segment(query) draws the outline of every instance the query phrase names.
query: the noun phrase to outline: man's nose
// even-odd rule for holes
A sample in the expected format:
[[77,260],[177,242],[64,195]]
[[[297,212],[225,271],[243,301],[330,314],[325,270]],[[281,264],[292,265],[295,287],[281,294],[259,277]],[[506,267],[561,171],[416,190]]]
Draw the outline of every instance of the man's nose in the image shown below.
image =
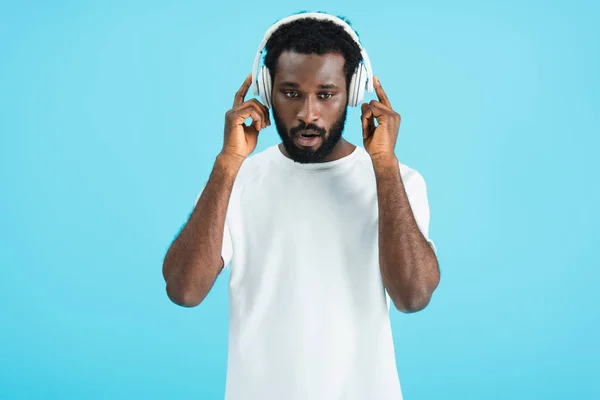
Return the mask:
[[317,121],[320,117],[317,107],[316,100],[317,99],[307,98],[304,102],[302,107],[297,115],[297,119],[305,124],[309,124]]

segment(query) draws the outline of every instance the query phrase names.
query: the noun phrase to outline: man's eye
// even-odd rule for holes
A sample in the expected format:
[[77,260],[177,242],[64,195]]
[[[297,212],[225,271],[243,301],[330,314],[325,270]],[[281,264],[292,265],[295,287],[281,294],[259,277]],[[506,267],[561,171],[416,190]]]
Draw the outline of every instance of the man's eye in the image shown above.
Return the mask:
[[324,99],[328,99],[334,95],[331,93],[323,93],[319,95],[320,97]]
[[298,96],[297,92],[291,91],[287,91],[286,90],[285,95],[290,98],[294,98]]

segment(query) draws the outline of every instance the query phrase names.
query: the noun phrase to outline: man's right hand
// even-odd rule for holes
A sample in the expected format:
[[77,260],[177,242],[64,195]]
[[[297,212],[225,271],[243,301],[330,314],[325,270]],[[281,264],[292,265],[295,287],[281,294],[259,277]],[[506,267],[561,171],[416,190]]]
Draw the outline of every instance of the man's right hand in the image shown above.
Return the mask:
[[[227,112],[225,118],[224,143],[222,153],[243,160],[255,150],[257,143],[259,131],[270,125],[270,120],[268,108],[255,99],[244,101],[246,95],[251,84],[252,75],[250,74],[236,94],[234,99],[233,108]],[[248,118],[252,118],[252,122],[249,126],[243,122]]]

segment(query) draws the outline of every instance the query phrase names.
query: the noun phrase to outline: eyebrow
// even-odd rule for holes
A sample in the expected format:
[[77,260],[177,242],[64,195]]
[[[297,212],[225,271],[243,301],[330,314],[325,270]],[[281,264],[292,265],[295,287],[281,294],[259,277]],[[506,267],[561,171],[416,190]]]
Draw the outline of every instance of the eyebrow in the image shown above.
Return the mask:
[[[280,84],[280,85],[285,87],[294,88],[299,88],[299,84],[293,82],[285,81]],[[318,86],[321,89],[338,89],[338,86],[337,86],[333,84],[323,84]]]

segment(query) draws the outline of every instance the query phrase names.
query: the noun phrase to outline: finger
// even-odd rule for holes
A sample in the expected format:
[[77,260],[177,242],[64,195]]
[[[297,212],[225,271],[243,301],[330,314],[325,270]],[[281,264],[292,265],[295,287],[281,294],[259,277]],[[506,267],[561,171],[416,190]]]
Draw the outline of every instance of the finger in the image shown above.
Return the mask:
[[372,111],[369,103],[365,103],[361,105],[362,112],[361,119],[365,119],[374,126],[374,124],[373,111]]
[[400,125],[401,117],[398,113],[384,105],[384,104],[373,99],[369,104],[373,110],[373,114],[376,119],[378,123],[391,123],[393,127],[396,124]]
[[236,122],[238,124],[244,124],[246,119],[251,118],[253,123],[249,124],[254,127],[257,131],[262,129],[265,124],[261,113],[257,110],[255,106],[250,105],[237,111]]
[[256,99],[252,99],[247,102],[250,102],[256,105],[261,111],[266,122],[267,126],[272,124],[271,123],[270,118],[269,109],[259,101]]
[[364,139],[368,138],[371,134],[368,118],[363,115],[361,118],[362,126],[362,133],[363,139]]
[[235,107],[243,103],[246,95],[251,84],[252,80],[252,74],[249,74],[240,88],[236,93],[234,100],[233,106]]
[[390,110],[382,103],[375,100],[373,100],[369,103],[369,107],[373,116],[376,118],[379,118],[386,115]]
[[249,107],[253,108],[256,112],[260,114],[261,118],[261,122],[260,129],[262,129],[269,125],[270,125],[270,120],[269,116],[268,109],[262,105],[257,99],[252,99],[245,102],[238,106],[237,110],[245,109]]
[[382,87],[378,77],[375,77],[374,82],[374,87],[378,98],[380,102],[391,109],[391,104],[387,95]]
[[375,129],[375,123],[373,115],[373,112],[369,104],[362,104],[362,113],[361,118],[363,135],[363,139],[365,139],[372,135]]
[[370,125],[371,131],[375,131],[374,130],[376,126],[376,118],[375,111],[371,105],[367,105],[367,106],[370,111],[370,116],[368,119]]
[[361,106],[361,118],[363,118],[369,107],[369,104],[367,103],[363,103]]

